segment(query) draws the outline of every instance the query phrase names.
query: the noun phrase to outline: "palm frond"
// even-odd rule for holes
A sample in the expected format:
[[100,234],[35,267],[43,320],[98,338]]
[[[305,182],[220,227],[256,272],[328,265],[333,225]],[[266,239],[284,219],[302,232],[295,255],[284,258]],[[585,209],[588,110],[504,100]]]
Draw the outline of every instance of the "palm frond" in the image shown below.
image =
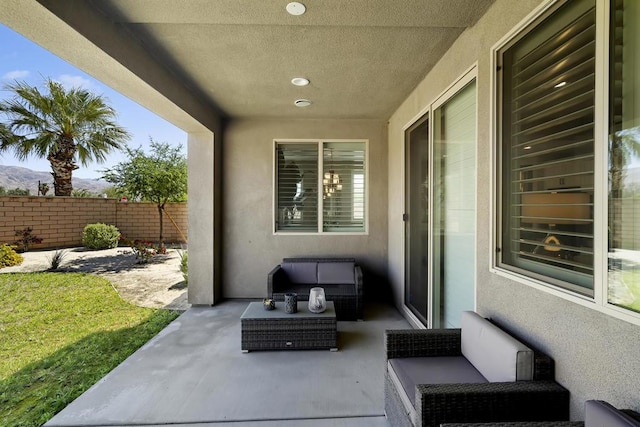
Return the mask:
[[6,143],[4,142],[7,141],[13,137],[13,135],[11,131],[2,123],[0,123],[0,146],[2,146]]
[[51,153],[57,151],[61,138],[71,138],[76,149],[76,160],[85,165],[92,161],[104,162],[108,153],[122,148],[130,138],[130,134],[116,123],[116,111],[108,105],[105,98],[82,88],[66,89],[59,83],[50,79],[45,82],[44,92],[23,82],[16,82],[6,85],[6,89],[13,93],[13,97],[0,103],[0,111],[7,119],[3,121],[1,150],[12,150],[21,161],[32,155],[45,158]]

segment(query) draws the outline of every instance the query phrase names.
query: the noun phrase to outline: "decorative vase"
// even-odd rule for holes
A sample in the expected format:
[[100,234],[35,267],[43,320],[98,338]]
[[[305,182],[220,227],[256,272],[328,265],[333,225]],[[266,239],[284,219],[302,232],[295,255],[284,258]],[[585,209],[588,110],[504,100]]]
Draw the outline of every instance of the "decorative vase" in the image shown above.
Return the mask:
[[317,313],[323,313],[326,309],[326,303],[325,292],[323,288],[319,287],[313,287],[310,291],[308,307],[310,312]]
[[275,308],[275,302],[273,299],[269,299],[265,298],[264,300],[263,298],[263,308],[268,311],[276,309]]
[[297,294],[295,293],[286,293],[284,297],[284,300],[285,312],[290,314],[292,313],[296,313],[297,311]]

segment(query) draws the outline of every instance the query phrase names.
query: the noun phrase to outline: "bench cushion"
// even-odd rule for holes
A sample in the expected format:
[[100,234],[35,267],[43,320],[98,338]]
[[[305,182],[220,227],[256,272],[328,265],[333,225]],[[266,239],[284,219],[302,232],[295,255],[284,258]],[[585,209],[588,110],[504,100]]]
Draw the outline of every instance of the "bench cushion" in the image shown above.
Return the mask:
[[311,284],[317,284],[317,262],[283,262],[280,267],[286,272],[288,280],[292,283]]
[[630,416],[622,412],[606,402],[595,400],[590,400],[585,403],[585,427],[640,427],[640,421],[635,420]]
[[444,384],[467,383],[486,383],[487,381],[474,366],[469,363],[463,356],[453,356],[449,357],[414,357],[389,359],[390,368],[396,375],[412,405],[415,407],[415,386],[418,384]]
[[319,262],[317,268],[318,273],[317,276],[319,285],[330,284],[355,284],[355,262]]
[[475,312],[467,311],[462,313],[461,326],[461,352],[477,370],[490,382],[508,382],[528,380],[532,380],[534,371],[534,355],[532,350]]

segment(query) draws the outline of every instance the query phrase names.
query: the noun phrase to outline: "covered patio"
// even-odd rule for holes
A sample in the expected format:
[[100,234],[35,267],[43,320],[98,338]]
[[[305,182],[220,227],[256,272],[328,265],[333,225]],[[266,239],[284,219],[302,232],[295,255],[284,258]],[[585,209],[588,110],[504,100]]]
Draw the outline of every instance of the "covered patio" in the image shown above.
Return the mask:
[[[0,21],[188,132],[189,190],[189,302],[195,307],[53,420],[50,425],[205,423],[254,423],[262,425],[383,425],[383,329],[401,327],[454,328],[464,309],[498,321],[554,359],[556,380],[571,392],[571,420],[583,420],[585,400],[604,399],[617,407],[639,410],[640,334],[640,266],[629,253],[639,253],[638,210],[620,208],[638,198],[638,180],[632,179],[640,157],[640,85],[638,60],[640,7],[634,0],[311,0],[292,6],[281,0],[234,0],[177,2],[170,0],[0,0]],[[239,318],[247,301],[266,297],[268,272],[288,257],[353,257],[364,271],[365,322],[339,322],[339,352],[239,353]],[[631,142],[626,151],[611,149],[612,143]]]
[[383,304],[368,304],[364,322],[338,322],[338,351],[275,351],[242,353],[240,347],[240,316],[249,302],[229,299],[213,307],[191,308],[153,339],[47,423],[47,426],[179,425],[256,426],[387,426],[384,410],[384,360],[383,337],[385,329],[408,328],[408,324],[393,307]]

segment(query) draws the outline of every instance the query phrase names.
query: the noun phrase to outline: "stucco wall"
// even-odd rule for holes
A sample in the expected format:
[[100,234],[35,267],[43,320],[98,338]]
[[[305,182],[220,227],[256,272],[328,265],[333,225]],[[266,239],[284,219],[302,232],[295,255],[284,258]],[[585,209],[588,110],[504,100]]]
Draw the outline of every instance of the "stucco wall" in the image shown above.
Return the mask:
[[[387,229],[387,158],[386,123],[380,121],[362,120],[238,120],[229,124],[225,130],[223,153],[224,174],[223,181],[223,294],[225,298],[253,298],[267,296],[267,273],[285,257],[322,255],[349,256],[355,257],[365,268],[365,296],[378,296],[386,287]],[[298,236],[273,234],[273,140],[294,138],[315,139],[369,139],[369,234],[362,236]]]
[[464,32],[428,75],[392,116],[389,123],[389,268],[390,278],[397,301],[402,301],[404,276],[403,251],[403,164],[404,127],[413,122],[423,110],[459,76],[477,61],[478,123],[477,272],[477,311],[483,315],[492,317],[520,333],[555,359],[557,380],[571,391],[572,419],[583,419],[583,404],[586,399],[604,399],[619,407],[640,409],[639,381],[640,365],[640,327],[611,317],[569,301],[490,273],[490,255],[493,250],[490,244],[491,207],[490,202],[492,171],[491,167],[490,112],[490,49],[496,43],[542,2],[535,0],[521,1],[498,0],[475,26]]

